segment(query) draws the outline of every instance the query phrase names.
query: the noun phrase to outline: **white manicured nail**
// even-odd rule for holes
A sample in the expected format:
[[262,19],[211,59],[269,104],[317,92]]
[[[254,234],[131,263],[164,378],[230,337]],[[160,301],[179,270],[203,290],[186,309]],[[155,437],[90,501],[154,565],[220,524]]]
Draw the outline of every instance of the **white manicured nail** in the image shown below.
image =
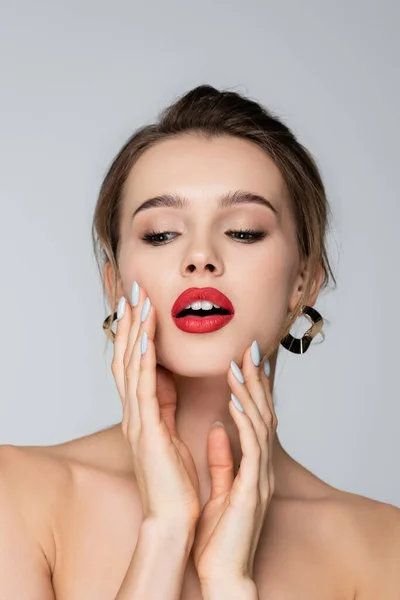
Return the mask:
[[133,307],[134,307],[138,304],[140,295],[140,291],[138,283],[135,280],[132,285],[131,296],[131,302]]
[[125,310],[126,303],[126,299],[123,295],[119,300],[117,308],[117,320],[119,320],[123,317]]
[[268,359],[266,359],[266,361],[264,363],[264,371],[267,377],[271,376],[270,375],[270,363]]
[[245,381],[241,370],[236,363],[232,360],[231,361],[231,368],[236,378],[242,383],[246,382]]
[[146,352],[148,345],[148,337],[146,332],[143,332],[140,343],[140,346],[141,354],[143,354]]
[[219,426],[225,427],[223,423],[220,421],[216,421],[213,423],[211,428],[213,428]]
[[231,398],[235,406],[240,412],[244,412],[244,410],[241,404],[237,398],[231,392]]
[[150,312],[150,301],[148,297],[146,297],[146,298],[143,305],[141,313],[141,322],[144,322],[148,316]]
[[254,340],[251,346],[251,356],[253,363],[255,366],[259,366],[260,362],[260,353],[258,344],[256,340]]

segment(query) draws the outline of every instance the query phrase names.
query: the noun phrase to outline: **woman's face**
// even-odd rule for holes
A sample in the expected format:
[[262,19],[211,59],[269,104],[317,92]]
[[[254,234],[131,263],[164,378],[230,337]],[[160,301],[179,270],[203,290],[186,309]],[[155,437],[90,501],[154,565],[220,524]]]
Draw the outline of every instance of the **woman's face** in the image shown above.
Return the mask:
[[[158,362],[175,373],[185,376],[200,377],[219,375],[227,370],[232,359],[240,364],[245,349],[257,338],[262,356],[269,351],[271,342],[280,330],[299,297],[301,277],[295,227],[282,177],[277,167],[261,148],[248,141],[228,136],[206,140],[192,134],[167,139],[146,150],[131,170],[127,180],[123,201],[119,263],[120,276],[119,291],[129,299],[133,280],[145,288],[157,313],[156,347]],[[224,327],[209,333],[188,333],[178,328],[171,315],[172,306],[181,292],[192,287],[213,287],[224,293],[231,301],[235,311],[233,319]],[[148,199],[171,193],[187,200],[187,208],[157,207],[141,210],[133,218],[133,213]],[[249,202],[219,207],[220,198],[239,191],[248,192],[268,200],[276,211],[260,203]],[[154,244],[144,241],[142,237],[155,231],[167,233],[153,238]],[[242,235],[231,232],[245,229],[260,232],[260,236]]]

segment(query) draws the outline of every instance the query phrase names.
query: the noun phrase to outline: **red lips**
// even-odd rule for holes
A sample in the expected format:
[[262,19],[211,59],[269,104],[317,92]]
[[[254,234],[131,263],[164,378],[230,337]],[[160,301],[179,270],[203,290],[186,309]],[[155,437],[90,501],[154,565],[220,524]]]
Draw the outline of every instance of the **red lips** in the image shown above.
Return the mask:
[[175,317],[186,308],[186,306],[196,301],[208,301],[219,306],[234,315],[234,308],[230,300],[221,292],[215,288],[210,287],[200,288],[195,288],[193,287],[186,290],[178,297],[173,306],[171,312],[172,316]]

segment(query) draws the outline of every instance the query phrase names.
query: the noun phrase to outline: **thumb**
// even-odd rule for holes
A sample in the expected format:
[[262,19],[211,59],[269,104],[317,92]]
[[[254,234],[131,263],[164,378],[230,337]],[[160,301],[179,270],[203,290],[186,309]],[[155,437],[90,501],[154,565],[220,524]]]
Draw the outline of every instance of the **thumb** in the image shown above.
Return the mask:
[[210,502],[220,496],[224,496],[229,493],[232,487],[234,479],[234,462],[229,438],[225,428],[221,422],[218,422],[218,427],[215,423],[208,436],[207,447],[207,457],[210,473],[211,483]]

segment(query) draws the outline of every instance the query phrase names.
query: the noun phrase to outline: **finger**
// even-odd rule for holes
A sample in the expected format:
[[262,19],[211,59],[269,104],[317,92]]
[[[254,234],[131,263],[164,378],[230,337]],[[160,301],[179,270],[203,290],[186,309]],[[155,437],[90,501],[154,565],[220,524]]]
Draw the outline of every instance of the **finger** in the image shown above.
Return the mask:
[[[260,453],[259,466],[259,470],[257,480],[257,485],[260,495],[268,486],[268,428],[259,411],[258,406],[251,395],[243,372],[239,369],[237,365],[231,363],[231,366],[228,377],[228,381],[233,393],[239,401],[242,406],[247,417],[249,419],[257,441],[258,449]],[[248,362],[250,348],[244,353],[243,368],[247,374],[247,379],[250,379],[248,375],[249,369]],[[252,388],[253,390],[257,387],[253,382]],[[239,381],[238,377],[245,382]],[[252,372],[253,370],[250,366]]]
[[270,413],[266,402],[265,395],[257,367],[253,363],[250,355],[251,347],[245,351],[243,359],[243,371],[232,361],[228,377],[228,381],[234,395],[237,397],[243,408],[245,413],[250,420],[254,429],[261,452],[259,480],[261,489],[266,487],[266,479],[268,471],[268,444],[269,430],[268,425],[263,417],[260,413],[262,409],[265,415]]
[[259,365],[254,364],[252,357],[252,346],[255,350],[253,354],[259,363],[259,354],[257,342],[255,344],[247,348],[244,354],[242,370],[246,386],[249,391],[251,397],[255,403],[264,422],[270,427],[273,423],[273,411],[269,380],[266,376],[263,367],[264,362]]
[[242,457],[238,474],[233,483],[231,495],[231,502],[237,500],[245,504],[255,506],[258,500],[259,494],[259,484],[260,468],[261,450],[256,433],[251,420],[246,413],[238,410],[231,399],[229,402],[229,411],[238,428],[240,441],[242,452]]
[[[259,495],[262,502],[268,501],[273,492],[274,482],[272,462],[273,440],[273,424],[277,421],[273,405],[269,381],[263,369],[259,367],[259,353],[258,346],[252,350],[253,345],[244,352],[242,371],[240,374],[245,383],[238,385],[231,377],[232,387],[236,386],[236,395],[250,418],[257,437],[261,454],[258,487]],[[255,358],[255,363],[252,359],[252,353]],[[233,373],[238,370],[234,368]]]
[[[131,318],[124,323],[124,333],[120,342],[119,354],[122,358],[124,377],[124,395],[129,399],[124,401],[124,411],[122,417],[122,430],[126,433],[131,426],[132,422],[136,424],[140,423],[139,410],[137,405],[136,392],[136,387],[139,370],[139,365],[131,361],[132,354],[134,345],[136,341],[140,326],[140,313],[145,296],[145,292],[141,290],[135,281],[132,286],[130,298],[126,302],[125,310],[130,314]],[[135,388],[135,395],[132,397],[132,389]],[[135,306],[131,304],[135,300]],[[122,322],[126,315],[120,320]]]
[[[146,296],[146,292],[134,282],[132,286],[130,302],[131,310],[132,312],[131,325],[125,351],[125,367],[126,367],[131,358],[134,345],[136,341],[141,323],[141,313]],[[132,303],[133,299],[136,303],[134,306]]]
[[269,474],[273,443],[273,438],[274,412],[267,396],[271,397],[269,381],[265,374],[263,367],[255,363],[259,363],[259,354],[257,343],[253,344],[244,353],[242,369],[246,387],[253,402],[257,407],[260,418],[256,418],[250,413],[259,442],[262,453],[260,464],[260,492],[270,485],[267,481]]
[[135,435],[145,426],[155,431],[154,427],[160,424],[161,419],[156,390],[156,355],[154,341],[156,322],[156,312],[147,296],[142,308],[138,333],[127,369],[129,396],[131,407],[131,430]]
[[161,365],[156,365],[156,386],[158,403],[159,403],[161,417],[166,424],[171,436],[178,437],[176,429],[176,419],[175,419],[177,403],[177,394],[176,387],[172,372]]
[[273,446],[278,423],[273,402],[269,379],[263,370],[262,380],[263,379],[266,391],[267,399],[269,399],[269,405],[272,411],[272,424],[271,431],[269,437],[268,467],[268,480],[269,498],[273,495],[275,488],[275,479],[273,467]]
[[211,537],[220,519],[224,512],[224,509],[228,504],[234,478],[234,463],[228,435],[224,427],[220,426],[214,426],[209,433],[207,443],[207,459],[209,467],[211,484],[210,487],[210,496],[203,508],[202,515],[196,529],[196,543],[195,548],[196,562],[207,542]]
[[[246,414],[251,420],[257,429],[262,426],[263,420],[257,404],[252,397],[244,374],[238,365],[233,361],[231,361],[231,365],[228,374],[228,381],[233,393],[239,400],[243,407]],[[244,354],[244,366],[246,366],[245,362],[247,351]],[[249,379],[248,374],[247,379]]]
[[278,425],[278,421],[275,409],[272,390],[270,376],[266,374],[264,368],[265,363],[270,374],[270,364],[268,358],[264,359],[262,362],[262,366],[260,366],[259,372],[261,377],[261,381],[265,392],[266,398],[272,417],[272,429],[275,431]]
[[264,367],[264,363],[267,363],[267,370],[270,374],[270,366],[268,358],[262,363],[262,366],[260,369],[261,379],[265,393],[267,402],[272,416],[269,440],[268,474],[268,484],[271,496],[275,487],[275,479],[273,469],[273,445],[278,425],[278,420],[275,409],[272,392],[270,378],[265,371]]
[[[133,283],[132,290],[132,298],[136,303],[132,309],[132,316],[128,338],[123,360],[125,373],[125,389],[127,394],[129,389],[129,406],[127,406],[127,425],[132,431],[140,429],[140,414],[137,400],[136,391],[138,381],[140,364],[140,352],[139,343],[140,329],[142,325],[142,314],[143,308],[146,298],[146,291]],[[134,354],[135,345],[137,349]]]
[[213,427],[209,433],[207,443],[207,459],[210,473],[211,485],[210,500],[215,500],[220,497],[223,499],[230,493],[234,479],[234,461],[229,438],[224,426],[219,425]]
[[114,351],[111,368],[116,384],[119,395],[121,400],[123,408],[125,404],[125,371],[123,362],[125,350],[131,326],[131,308],[128,301],[122,296],[118,303],[117,310],[118,315],[116,332],[114,342]]

